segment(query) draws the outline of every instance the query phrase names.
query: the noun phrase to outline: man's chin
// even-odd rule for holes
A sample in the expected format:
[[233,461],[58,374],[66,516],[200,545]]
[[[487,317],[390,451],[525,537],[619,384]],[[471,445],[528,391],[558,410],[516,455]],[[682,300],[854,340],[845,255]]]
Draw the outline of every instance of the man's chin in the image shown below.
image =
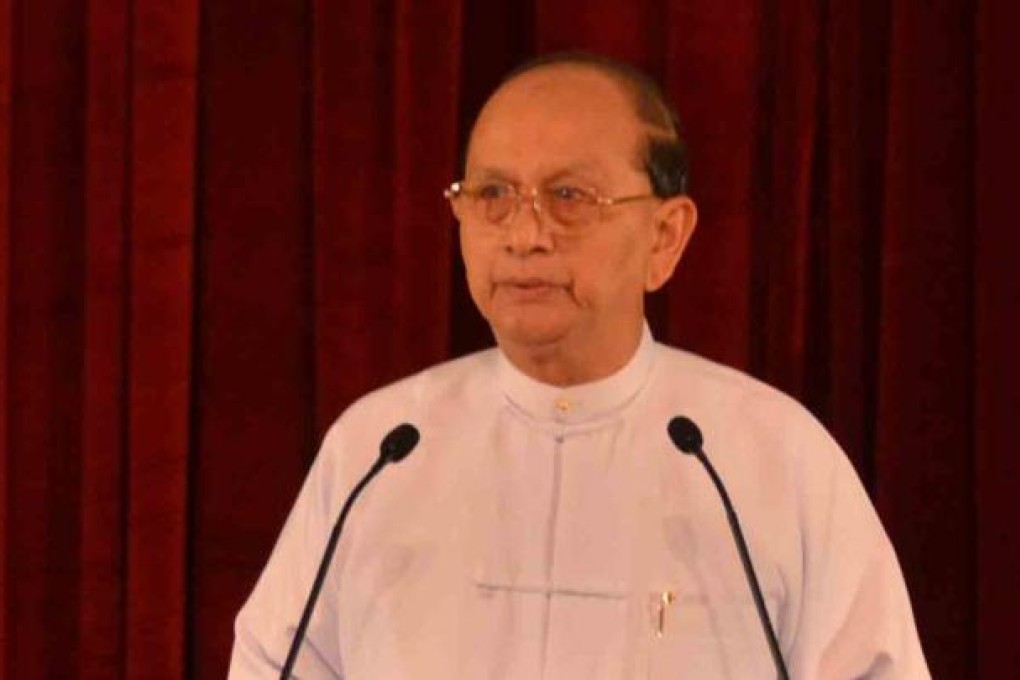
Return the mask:
[[561,320],[525,319],[515,319],[499,323],[493,323],[494,334],[500,345],[512,345],[519,349],[541,352],[556,347],[566,336],[570,327]]

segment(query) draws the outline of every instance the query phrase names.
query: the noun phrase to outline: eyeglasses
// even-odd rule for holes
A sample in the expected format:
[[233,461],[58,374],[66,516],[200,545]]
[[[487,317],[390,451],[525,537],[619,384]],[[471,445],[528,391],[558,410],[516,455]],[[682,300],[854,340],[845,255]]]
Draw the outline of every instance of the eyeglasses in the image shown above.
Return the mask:
[[603,209],[627,203],[658,198],[653,194],[635,195],[615,198],[603,197],[595,190],[563,185],[548,186],[524,191],[512,183],[490,182],[474,186],[467,186],[461,180],[451,184],[444,192],[457,219],[462,222],[484,222],[496,226],[508,226],[518,214],[522,200],[528,199],[537,217],[547,215],[560,232],[574,232],[601,220]]

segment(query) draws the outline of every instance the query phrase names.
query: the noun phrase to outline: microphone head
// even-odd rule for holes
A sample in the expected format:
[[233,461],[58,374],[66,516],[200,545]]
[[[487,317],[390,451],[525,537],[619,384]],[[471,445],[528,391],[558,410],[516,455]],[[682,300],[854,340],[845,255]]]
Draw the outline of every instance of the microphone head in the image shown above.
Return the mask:
[[690,419],[684,416],[676,416],[669,421],[668,428],[668,433],[671,440],[678,449],[687,454],[696,454],[702,452],[703,439],[701,431],[695,423]]
[[380,445],[380,456],[388,463],[396,463],[402,461],[416,446],[420,439],[420,433],[416,427],[408,423],[402,423],[389,432],[383,439]]

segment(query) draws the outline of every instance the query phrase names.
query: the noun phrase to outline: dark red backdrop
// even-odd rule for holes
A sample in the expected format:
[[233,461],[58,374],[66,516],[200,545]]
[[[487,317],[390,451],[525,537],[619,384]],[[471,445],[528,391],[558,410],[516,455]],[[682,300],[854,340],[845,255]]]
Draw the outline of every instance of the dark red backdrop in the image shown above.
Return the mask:
[[1017,4],[991,1],[681,0],[433,1],[0,0],[0,667],[11,677],[223,677],[233,615],[254,582],[326,426],[355,396],[405,373],[489,342],[462,286],[451,223],[439,189],[453,177],[464,126],[501,73],[521,58],[549,49],[581,46],[632,59],[662,80],[687,121],[702,223],[676,281],[651,304],[658,336],[754,373],[801,398],[832,428],[866,481],[901,556],[932,671],[940,678],[1020,677],[1013,622],[1019,607],[1020,542],[1015,527],[1020,461],[1011,425],[1020,403],[1020,240],[1015,214],[1020,92],[1014,74],[1020,29]]

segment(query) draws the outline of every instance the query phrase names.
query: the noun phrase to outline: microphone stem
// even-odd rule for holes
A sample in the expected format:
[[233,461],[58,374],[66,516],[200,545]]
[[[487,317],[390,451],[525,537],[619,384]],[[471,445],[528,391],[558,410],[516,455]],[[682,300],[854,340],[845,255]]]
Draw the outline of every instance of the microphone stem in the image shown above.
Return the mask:
[[790,680],[769,616],[760,587],[739,522],[736,512],[721,479],[703,451],[699,449],[695,451],[695,455],[705,468],[723,501],[730,527],[736,542],[743,566],[767,641],[780,680]]
[[280,675],[280,680],[288,680],[291,674],[303,641],[316,602],[330,565],[345,521],[354,502],[368,484],[385,466],[389,462],[385,456],[380,456],[369,470],[354,488],[346,501],[330,535],[311,590]]

